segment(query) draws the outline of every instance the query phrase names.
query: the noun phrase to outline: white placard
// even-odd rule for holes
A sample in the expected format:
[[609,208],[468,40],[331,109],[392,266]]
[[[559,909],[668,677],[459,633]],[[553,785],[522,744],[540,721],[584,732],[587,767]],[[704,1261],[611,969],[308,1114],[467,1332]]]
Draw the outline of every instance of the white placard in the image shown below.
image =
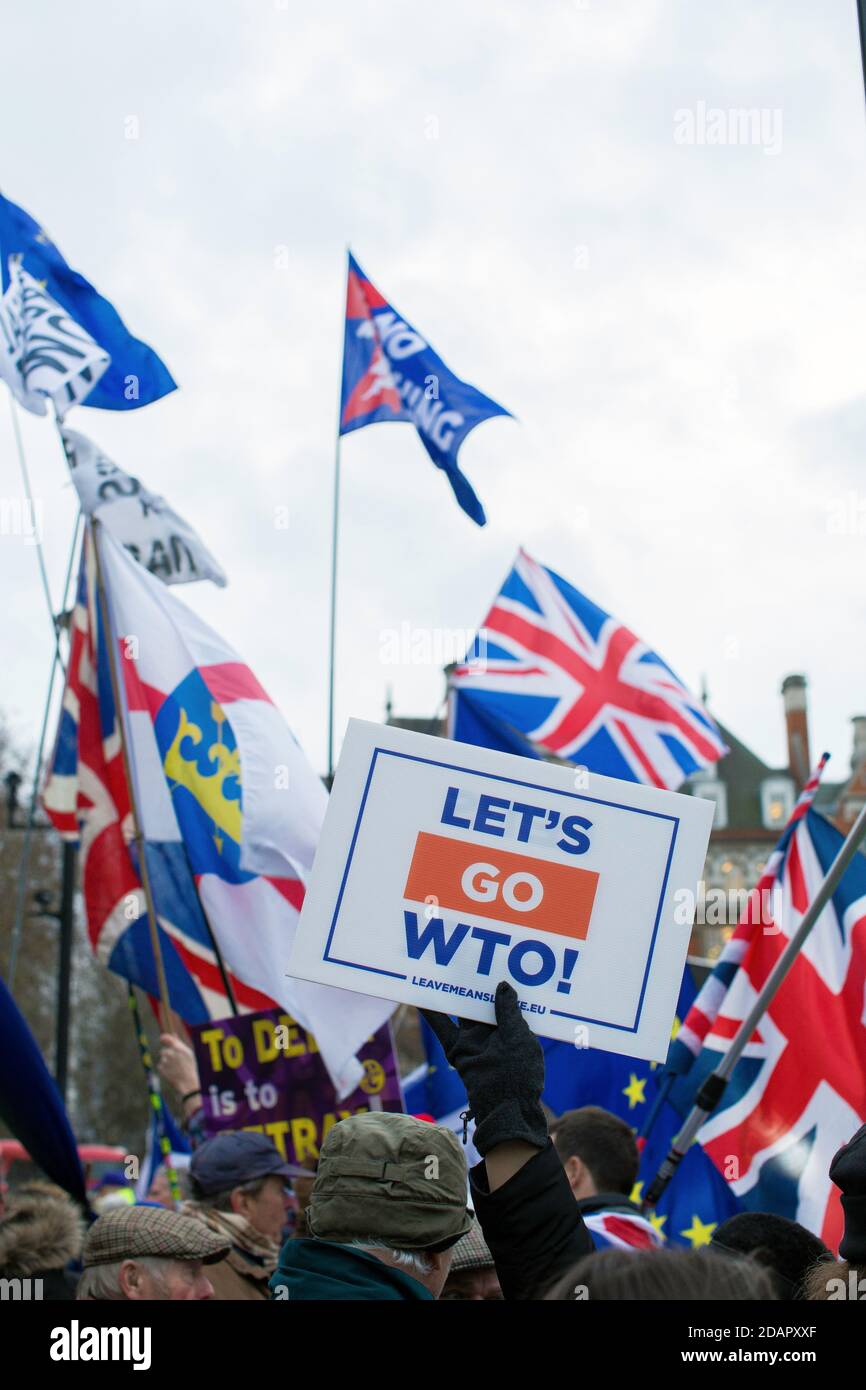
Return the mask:
[[690,934],[691,915],[715,809],[710,801],[399,729],[353,720],[349,726],[288,968],[295,976],[482,1021],[494,1021],[493,992],[501,979],[514,985],[531,1028],[545,1036],[661,1062],[666,1056]]

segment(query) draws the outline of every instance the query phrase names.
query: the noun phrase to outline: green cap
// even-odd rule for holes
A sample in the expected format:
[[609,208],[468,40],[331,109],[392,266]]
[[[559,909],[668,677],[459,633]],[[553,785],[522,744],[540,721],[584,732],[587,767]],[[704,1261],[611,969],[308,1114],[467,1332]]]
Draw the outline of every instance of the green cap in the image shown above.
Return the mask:
[[461,1145],[452,1130],[398,1113],[370,1112],[351,1116],[332,1126],[322,1147],[308,1213],[308,1227],[314,1237],[343,1244],[373,1238],[399,1250],[422,1251],[448,1247],[468,1231],[474,1219],[467,1209],[467,1166]]

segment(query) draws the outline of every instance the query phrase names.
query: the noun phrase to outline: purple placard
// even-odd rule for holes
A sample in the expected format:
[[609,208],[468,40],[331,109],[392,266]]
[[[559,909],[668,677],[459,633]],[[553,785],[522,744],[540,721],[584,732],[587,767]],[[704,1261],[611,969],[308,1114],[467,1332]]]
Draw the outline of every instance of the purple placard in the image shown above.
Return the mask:
[[317,1158],[324,1137],[337,1120],[368,1110],[404,1111],[404,1106],[390,1024],[385,1024],[362,1046],[357,1055],[366,1072],[359,1088],[339,1102],[313,1037],[284,1012],[274,1009],[206,1023],[191,1029],[199,1072],[207,1135],[252,1128],[270,1135],[288,1162],[308,1165]]

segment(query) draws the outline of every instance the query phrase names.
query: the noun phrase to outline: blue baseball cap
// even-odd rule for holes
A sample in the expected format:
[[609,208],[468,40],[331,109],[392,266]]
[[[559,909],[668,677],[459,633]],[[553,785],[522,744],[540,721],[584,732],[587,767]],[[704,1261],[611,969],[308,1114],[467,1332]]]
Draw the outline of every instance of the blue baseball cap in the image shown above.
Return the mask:
[[242,1184],[272,1175],[288,1179],[300,1175],[309,1176],[306,1171],[285,1161],[273,1141],[265,1135],[252,1131],[238,1131],[214,1136],[205,1141],[193,1154],[189,1169],[193,1182],[202,1194],[209,1196],[230,1190]]

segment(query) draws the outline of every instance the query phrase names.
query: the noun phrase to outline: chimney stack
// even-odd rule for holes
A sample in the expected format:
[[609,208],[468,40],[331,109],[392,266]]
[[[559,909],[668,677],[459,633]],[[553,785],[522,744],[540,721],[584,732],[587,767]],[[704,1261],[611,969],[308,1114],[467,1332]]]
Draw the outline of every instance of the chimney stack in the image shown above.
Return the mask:
[[852,718],[853,732],[853,743],[851,759],[851,773],[856,773],[866,760],[866,716],[856,716]]
[[789,771],[800,791],[809,777],[811,767],[809,743],[806,689],[806,678],[799,674],[792,674],[783,679],[782,688],[787,736]]

